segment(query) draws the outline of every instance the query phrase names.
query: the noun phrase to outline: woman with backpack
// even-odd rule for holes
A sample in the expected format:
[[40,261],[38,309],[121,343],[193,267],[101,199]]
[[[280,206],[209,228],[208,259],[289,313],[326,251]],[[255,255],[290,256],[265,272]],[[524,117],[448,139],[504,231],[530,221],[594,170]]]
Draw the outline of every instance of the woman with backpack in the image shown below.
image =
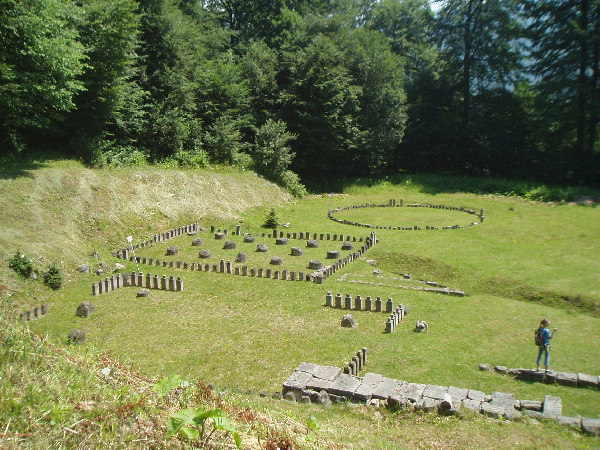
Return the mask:
[[539,348],[537,360],[537,371],[540,371],[540,365],[543,353],[545,353],[545,358],[544,363],[546,372],[549,372],[550,350],[550,341],[554,336],[558,328],[556,326],[553,330],[551,334],[548,328],[550,323],[548,319],[542,319],[539,327],[536,331],[535,341]]

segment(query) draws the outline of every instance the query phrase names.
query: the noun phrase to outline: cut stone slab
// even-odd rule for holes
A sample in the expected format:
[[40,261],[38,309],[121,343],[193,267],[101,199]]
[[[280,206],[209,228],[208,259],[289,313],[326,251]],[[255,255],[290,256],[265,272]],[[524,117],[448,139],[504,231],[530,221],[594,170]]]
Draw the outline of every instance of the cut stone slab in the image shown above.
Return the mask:
[[537,411],[542,411],[542,402],[538,401],[530,400],[521,400],[520,404],[522,409]]
[[346,374],[341,373],[332,383],[328,391],[336,395],[351,397],[358,387],[360,386],[361,382],[359,378]]
[[481,401],[469,399],[468,398],[463,400],[462,405],[463,403],[463,407],[470,409],[478,413],[480,413],[483,402]]
[[468,399],[477,401],[482,402],[485,400],[485,393],[481,391],[469,389],[467,397]]
[[481,405],[481,412],[484,414],[494,418],[498,418],[503,417],[505,410],[503,407],[492,405],[491,403],[483,402]]
[[323,390],[328,391],[331,386],[332,382],[332,381],[314,377],[309,381],[308,381],[306,385],[306,389],[307,389],[319,392]]
[[415,403],[421,398],[422,394],[425,389],[426,385],[425,384],[409,383],[408,384],[406,388],[407,396],[409,400]]
[[464,388],[460,388],[452,386],[449,386],[447,392],[448,394],[452,396],[453,402],[460,401],[467,398],[469,390]]
[[581,430],[582,428],[582,419],[580,416],[576,417],[566,416],[560,416],[557,418],[557,422],[562,425],[566,425]]
[[73,344],[79,345],[84,343],[86,339],[86,332],[83,330],[78,329],[74,329],[69,332],[69,333],[67,337],[67,342]]
[[539,420],[552,420],[558,418],[555,416],[549,415],[542,412],[535,411],[531,410],[525,410],[525,415],[534,419]]
[[332,381],[339,376],[343,371],[339,368],[331,366],[318,366],[314,374],[315,377],[326,380]]
[[431,398],[429,397],[422,397],[416,402],[415,406],[415,410],[432,411],[434,411],[438,409],[440,404],[440,400]]
[[561,397],[546,395],[544,398],[542,410],[543,413],[548,415],[557,417],[562,415],[562,401]]
[[405,393],[400,392],[395,394],[391,395],[387,398],[388,407],[393,410],[404,409],[411,404]]
[[426,385],[426,386],[421,396],[439,400],[444,400],[448,388],[443,386],[433,385]]
[[300,371],[295,371],[283,384],[283,390],[284,394],[289,391],[301,391],[305,389],[307,385],[314,377],[309,373]]
[[598,387],[599,385],[599,380],[598,376],[588,375],[589,374],[578,373],[578,386],[581,387]]
[[381,399],[386,399],[390,396],[395,395],[399,393],[405,392],[406,383],[400,380],[391,379],[386,377],[382,376],[378,384],[374,389],[372,394],[372,398]]
[[557,380],[560,385],[576,387],[578,378],[576,373],[558,372],[557,373]]
[[583,418],[582,421],[582,430],[587,433],[591,434],[595,436],[600,436],[600,419]]
[[369,401],[372,397],[373,393],[378,385],[382,382],[383,376],[376,374],[371,373],[367,373],[362,379],[360,386],[356,389],[355,393],[355,397],[363,401]]
[[316,364],[304,362],[303,362],[294,370],[296,371],[300,371],[309,373],[312,375],[314,375],[320,366]]

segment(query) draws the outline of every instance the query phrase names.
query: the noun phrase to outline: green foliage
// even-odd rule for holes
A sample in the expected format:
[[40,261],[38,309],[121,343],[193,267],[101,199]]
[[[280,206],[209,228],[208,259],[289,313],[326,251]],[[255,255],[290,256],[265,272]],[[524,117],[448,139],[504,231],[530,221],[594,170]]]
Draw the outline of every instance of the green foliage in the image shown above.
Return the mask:
[[114,141],[104,140],[99,140],[91,158],[91,164],[96,167],[103,168],[111,168],[131,166],[138,166],[146,164],[147,160],[147,155],[142,151],[132,146],[123,146]]
[[226,116],[221,116],[210,128],[205,137],[206,147],[212,162],[233,165],[243,147],[241,140],[241,135],[238,122]]
[[190,384],[179,375],[172,375],[163,378],[156,383],[152,386],[152,390],[156,392],[159,398],[163,398],[168,394],[170,390],[180,387],[186,387]]
[[[201,409],[182,409],[173,414],[168,421],[166,438],[170,438],[178,434],[188,440],[194,441],[200,439],[204,445],[207,445],[210,438],[215,430],[220,430],[229,433],[233,436],[237,448],[241,449],[241,437],[233,425],[229,420],[225,412],[220,409],[216,409],[205,411]],[[207,419],[211,419],[212,428],[211,432],[205,437],[205,427]]]
[[35,269],[33,261],[28,255],[17,252],[9,261],[8,266],[23,278],[27,278],[33,273]]
[[60,269],[56,263],[52,263],[44,274],[43,278],[44,284],[53,290],[58,290],[62,286],[63,280],[63,275]]
[[265,176],[272,181],[277,181],[288,168],[294,158],[294,154],[288,145],[288,142],[294,139],[294,135],[286,130],[286,124],[281,121],[274,121],[270,119],[256,131],[254,150],[255,159],[255,165],[257,172]]
[[277,227],[279,223],[279,219],[276,212],[275,208],[271,208],[266,217],[264,224],[265,227],[270,228],[275,228]]
[[83,46],[77,40],[77,32],[69,23],[74,9],[71,4],[56,0],[1,0],[0,5],[0,117],[0,146],[12,153],[25,148],[29,134],[42,132],[48,135],[53,135],[68,111],[74,110],[74,97],[85,88],[80,78],[84,68],[84,59]]

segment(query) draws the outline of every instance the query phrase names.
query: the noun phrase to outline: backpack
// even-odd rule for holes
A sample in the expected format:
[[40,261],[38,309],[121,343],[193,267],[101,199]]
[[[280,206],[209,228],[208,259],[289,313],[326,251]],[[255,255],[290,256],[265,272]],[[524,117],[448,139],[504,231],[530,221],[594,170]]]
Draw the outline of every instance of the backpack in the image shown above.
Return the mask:
[[543,346],[544,344],[543,334],[542,332],[543,328],[541,327],[539,327],[539,328],[535,330],[534,335],[535,344],[538,346]]

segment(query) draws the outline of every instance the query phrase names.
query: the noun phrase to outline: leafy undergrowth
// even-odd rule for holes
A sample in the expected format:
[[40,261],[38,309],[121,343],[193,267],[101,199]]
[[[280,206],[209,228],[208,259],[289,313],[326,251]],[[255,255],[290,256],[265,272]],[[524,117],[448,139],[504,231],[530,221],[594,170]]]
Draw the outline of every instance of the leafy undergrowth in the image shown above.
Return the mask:
[[171,416],[186,407],[208,411],[221,410],[231,420],[241,437],[242,448],[301,448],[310,428],[300,423],[278,423],[266,414],[229,403],[202,382],[189,383],[168,391],[167,395],[159,396],[154,388],[157,382],[128,367],[108,353],[101,353],[89,348],[84,351],[76,347],[57,346],[45,339],[41,339],[22,325],[9,320],[2,313],[0,320],[0,447],[4,449],[21,448],[122,448],[187,448],[191,445],[206,448],[236,448],[231,433],[218,430],[200,440],[190,441],[179,435],[167,438],[167,425]]

